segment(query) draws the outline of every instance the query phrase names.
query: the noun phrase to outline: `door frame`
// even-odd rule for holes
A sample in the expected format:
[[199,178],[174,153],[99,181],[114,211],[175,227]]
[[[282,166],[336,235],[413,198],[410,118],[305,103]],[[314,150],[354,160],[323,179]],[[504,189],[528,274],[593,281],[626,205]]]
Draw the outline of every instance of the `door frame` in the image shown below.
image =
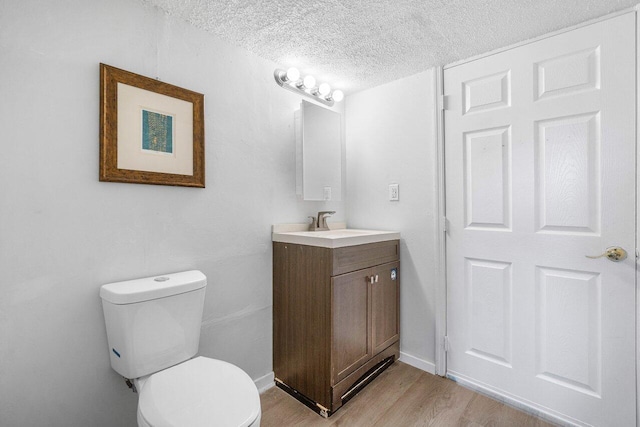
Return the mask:
[[435,335],[436,339],[435,346],[435,374],[441,376],[446,376],[446,356],[447,346],[446,341],[447,329],[447,286],[446,273],[447,269],[446,256],[446,202],[445,179],[444,134],[444,70],[443,66],[437,66],[434,73],[435,115],[435,129],[437,164],[436,162],[437,183],[436,198],[437,220],[435,246],[436,263],[437,267],[435,297]]
[[[640,140],[640,24],[638,16],[640,4],[634,7],[628,8],[572,26],[463,60],[436,67],[434,71],[435,121],[434,137],[436,141],[437,169],[437,186],[436,197],[437,219],[437,233],[435,241],[435,260],[437,266],[435,296],[435,374],[442,376],[447,376],[447,286],[446,231],[447,231],[445,182],[446,178],[444,151],[445,147],[444,122],[444,112],[447,108],[444,92],[444,70],[451,68],[542,40],[551,37],[629,13],[634,13],[636,24],[636,140],[636,163],[635,167],[636,183],[636,206],[635,247],[632,251],[636,258],[635,288],[636,292],[636,394],[636,425],[640,426],[640,378],[638,374],[640,355],[640,297],[638,263],[638,243],[640,239],[640,175],[637,170],[640,163],[640,150],[638,144]],[[525,403],[499,395],[494,395],[485,389],[475,389],[473,384],[465,384],[466,386],[524,411],[539,413]],[[557,423],[562,420],[551,419]]]

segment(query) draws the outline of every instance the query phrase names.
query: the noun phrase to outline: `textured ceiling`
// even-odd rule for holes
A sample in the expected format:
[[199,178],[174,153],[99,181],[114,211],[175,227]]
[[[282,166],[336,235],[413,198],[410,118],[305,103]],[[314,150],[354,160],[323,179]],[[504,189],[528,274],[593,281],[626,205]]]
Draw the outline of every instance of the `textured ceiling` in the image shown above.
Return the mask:
[[304,74],[311,74],[348,94],[420,72],[437,65],[443,65],[537,36],[635,5],[638,0],[288,0],[142,0],[229,42],[275,62],[283,68],[296,65]]

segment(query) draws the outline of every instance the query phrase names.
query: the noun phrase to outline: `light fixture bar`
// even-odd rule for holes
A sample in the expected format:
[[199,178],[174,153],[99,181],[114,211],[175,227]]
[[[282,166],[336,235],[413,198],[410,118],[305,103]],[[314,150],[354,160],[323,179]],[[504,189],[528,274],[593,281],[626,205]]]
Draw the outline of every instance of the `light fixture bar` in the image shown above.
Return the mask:
[[[293,68],[286,71],[281,69],[274,70],[274,77],[277,84],[286,89],[311,98],[318,102],[331,107],[335,102],[339,102],[343,97],[342,91],[338,90],[331,92],[328,84],[324,83],[317,87],[315,85],[316,83],[314,77],[309,75],[301,79],[297,69]],[[295,80],[291,77],[297,77]]]

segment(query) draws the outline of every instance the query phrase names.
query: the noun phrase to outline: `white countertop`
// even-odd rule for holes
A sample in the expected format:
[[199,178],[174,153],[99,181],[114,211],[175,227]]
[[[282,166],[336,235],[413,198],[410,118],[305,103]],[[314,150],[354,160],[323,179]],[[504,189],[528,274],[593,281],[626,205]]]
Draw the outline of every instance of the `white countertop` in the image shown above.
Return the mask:
[[350,229],[345,228],[343,223],[330,224],[330,230],[326,231],[307,231],[309,224],[286,224],[274,225],[272,228],[272,241],[277,242],[297,244],[320,247],[331,248],[335,248],[387,241],[400,239],[400,233],[393,231]]

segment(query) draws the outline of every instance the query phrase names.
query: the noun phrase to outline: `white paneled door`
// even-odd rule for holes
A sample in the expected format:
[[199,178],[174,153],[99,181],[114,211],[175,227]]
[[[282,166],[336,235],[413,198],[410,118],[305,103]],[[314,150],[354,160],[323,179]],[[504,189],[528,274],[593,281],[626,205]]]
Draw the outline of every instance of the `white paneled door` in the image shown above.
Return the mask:
[[[635,103],[636,91],[635,44],[635,13],[628,13],[449,68],[444,70],[447,243],[447,373],[455,378],[576,425],[613,426],[636,426],[635,243]],[[593,259],[585,256],[601,254],[609,247],[622,247],[630,255],[617,263],[605,257]]]

